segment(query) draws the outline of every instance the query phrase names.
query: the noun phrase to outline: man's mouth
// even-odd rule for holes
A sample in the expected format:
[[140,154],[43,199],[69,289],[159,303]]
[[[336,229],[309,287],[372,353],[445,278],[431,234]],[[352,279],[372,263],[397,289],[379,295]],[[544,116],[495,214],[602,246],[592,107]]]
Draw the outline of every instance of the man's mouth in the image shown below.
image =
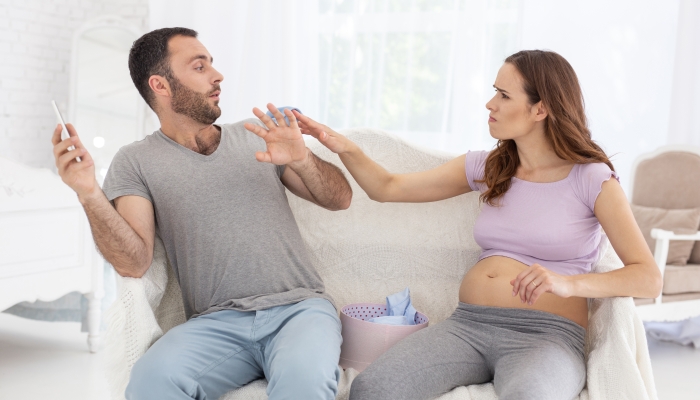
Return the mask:
[[221,92],[220,90],[216,90],[216,91],[212,93],[212,94],[208,97],[213,98],[217,100],[219,99],[219,96]]

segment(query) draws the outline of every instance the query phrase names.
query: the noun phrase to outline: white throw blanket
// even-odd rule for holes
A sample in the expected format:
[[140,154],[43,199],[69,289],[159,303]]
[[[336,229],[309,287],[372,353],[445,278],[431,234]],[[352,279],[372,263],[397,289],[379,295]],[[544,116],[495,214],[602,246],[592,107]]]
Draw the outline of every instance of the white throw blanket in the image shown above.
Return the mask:
[[[468,268],[475,264],[480,251],[473,238],[472,232],[475,219],[479,212],[478,192],[438,202],[422,204],[384,204],[371,201],[346,172],[354,192],[352,207],[346,211],[332,212],[321,209],[288,193],[289,201],[313,262],[339,307],[350,303],[369,302],[383,303],[386,295],[410,286],[415,308],[428,315],[432,324],[446,319],[457,306],[459,285]],[[119,278],[118,297],[108,314],[107,355],[109,366],[109,378],[115,399],[123,399],[129,372],[136,361],[151,344],[171,328],[185,321],[180,289],[167,262],[162,242],[157,238],[153,263],[143,279]],[[586,345],[588,370],[587,385],[578,399],[651,399],[657,399],[644,330],[631,298],[591,299]],[[425,170],[441,164],[454,156],[413,147],[394,136],[375,130],[358,129],[344,132],[378,162],[392,172],[408,172]],[[497,398],[492,383],[457,388],[439,398],[443,400],[481,400]],[[264,379],[227,393],[222,399],[267,399]],[[601,256],[594,268],[594,272],[605,272],[621,267],[622,263],[606,240],[601,243]],[[348,399],[350,384],[358,372],[348,368],[341,377],[337,399]],[[316,142],[308,145],[319,156],[346,171],[337,157]]]

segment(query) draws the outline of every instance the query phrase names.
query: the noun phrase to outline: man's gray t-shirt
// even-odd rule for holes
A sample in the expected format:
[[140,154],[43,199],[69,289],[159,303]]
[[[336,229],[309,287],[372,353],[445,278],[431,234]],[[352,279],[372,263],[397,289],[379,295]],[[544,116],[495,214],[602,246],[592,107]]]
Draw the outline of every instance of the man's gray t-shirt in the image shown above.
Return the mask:
[[323,282],[311,262],[288,202],[281,177],[285,167],[259,162],[255,159],[255,151],[266,151],[265,141],[244,128],[243,122],[260,123],[253,119],[233,124],[221,125],[221,141],[215,152],[207,156],[195,152],[175,142],[159,130],[144,139],[121,148],[112,161],[102,188],[110,202],[121,196],[136,195],[151,201],[155,209],[156,232],[163,241],[169,261],[180,284],[187,318],[226,309],[245,311],[259,310],[318,297],[334,302],[325,291]]

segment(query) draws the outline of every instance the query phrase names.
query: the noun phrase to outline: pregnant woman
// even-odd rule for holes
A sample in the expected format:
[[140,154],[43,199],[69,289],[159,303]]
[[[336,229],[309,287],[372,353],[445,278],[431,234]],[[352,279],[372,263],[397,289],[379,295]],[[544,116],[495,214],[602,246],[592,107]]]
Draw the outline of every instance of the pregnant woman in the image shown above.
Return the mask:
[[[431,170],[408,174],[392,174],[371,160],[352,141],[303,115],[295,114],[303,133],[311,134],[338,156],[371,199],[381,202],[432,202],[479,190],[482,209],[474,228],[474,238],[483,250],[478,261],[463,278],[459,293],[459,305],[449,319],[413,334],[393,347],[354,379],[350,399],[430,399],[461,386],[493,381],[499,399],[570,399],[578,395],[585,384],[584,336],[588,318],[587,298],[619,296],[656,297],[662,289],[661,275],[635,221],[614,169],[604,151],[593,141],[587,125],[582,94],[576,74],[568,62],[554,51],[521,51],[507,58],[496,77],[494,97],[486,104],[490,134],[498,141],[493,151],[471,151]],[[591,273],[601,239],[601,226],[625,267],[608,273]]]

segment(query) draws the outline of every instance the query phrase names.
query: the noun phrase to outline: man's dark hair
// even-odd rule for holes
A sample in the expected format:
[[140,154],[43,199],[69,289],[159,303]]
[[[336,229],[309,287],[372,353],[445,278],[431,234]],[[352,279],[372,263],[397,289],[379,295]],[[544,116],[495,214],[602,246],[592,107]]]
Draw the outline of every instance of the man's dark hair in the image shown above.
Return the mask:
[[179,35],[197,38],[198,33],[191,29],[180,27],[158,29],[145,34],[135,41],[130,50],[128,64],[131,77],[134,84],[141,95],[149,106],[155,111],[155,96],[148,83],[150,76],[155,75],[163,76],[169,81],[173,78],[172,71],[170,67],[168,47],[169,40],[173,37]]

